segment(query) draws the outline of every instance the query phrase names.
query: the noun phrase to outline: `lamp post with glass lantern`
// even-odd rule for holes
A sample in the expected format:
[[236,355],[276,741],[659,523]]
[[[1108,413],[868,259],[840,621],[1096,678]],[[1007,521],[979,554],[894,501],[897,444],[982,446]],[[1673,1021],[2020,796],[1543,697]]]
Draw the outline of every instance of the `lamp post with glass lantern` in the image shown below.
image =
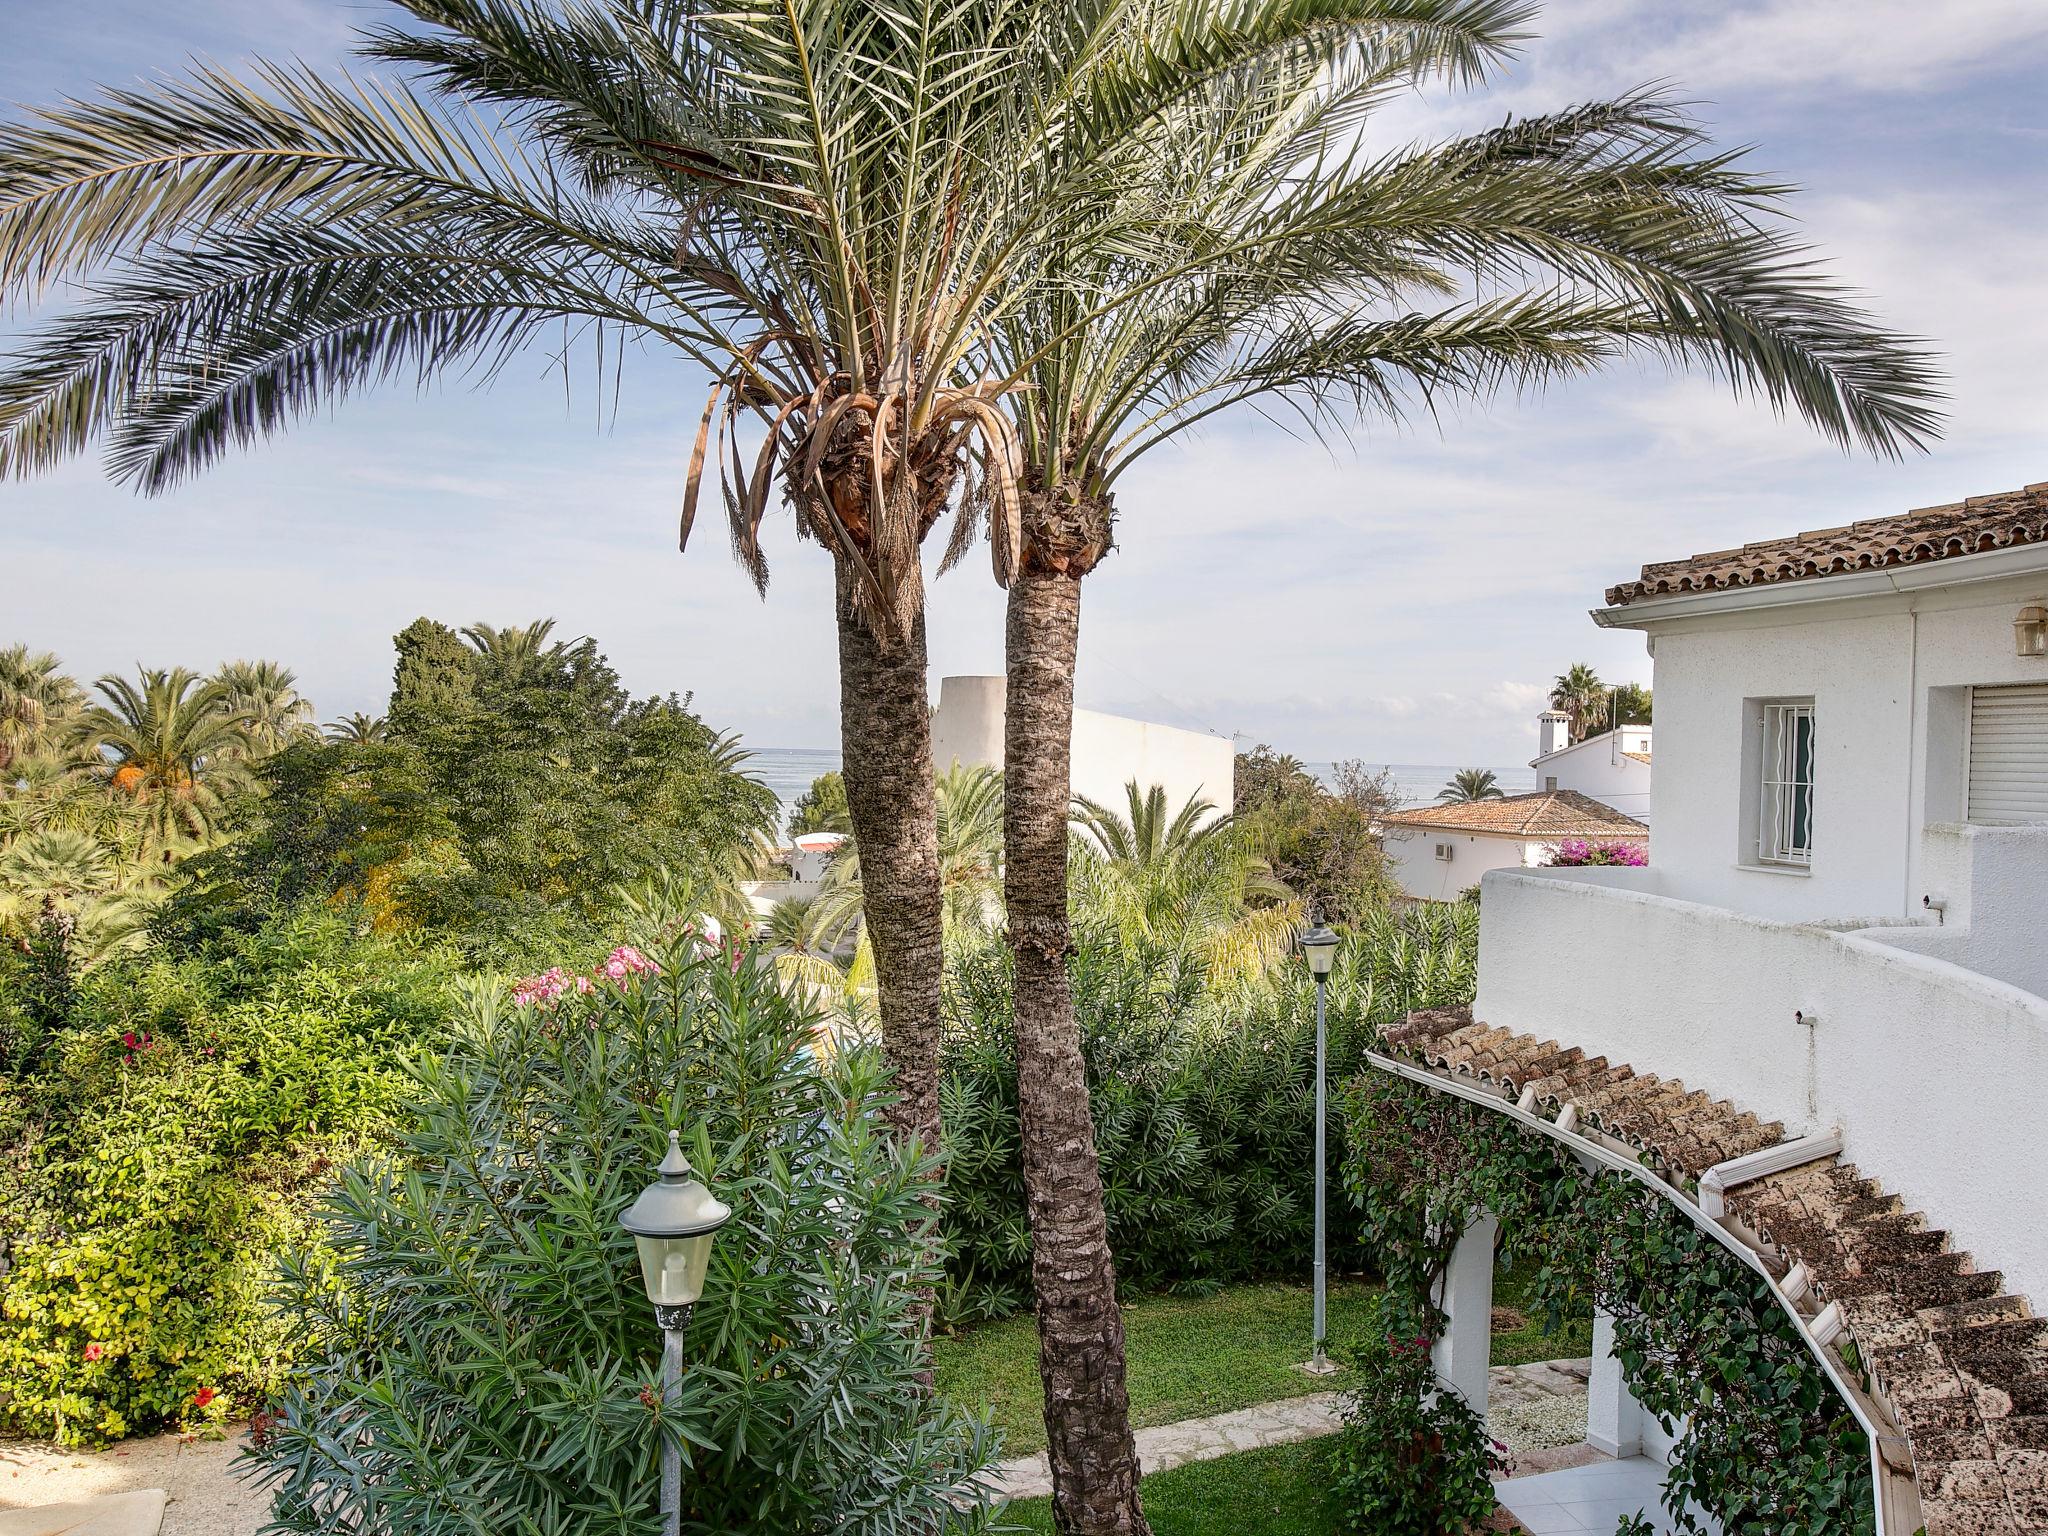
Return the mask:
[[1312,1356],[1303,1369],[1313,1374],[1331,1374],[1338,1368],[1326,1355],[1326,1235],[1325,1212],[1326,1152],[1326,1049],[1325,1006],[1327,986],[1339,941],[1335,933],[1321,924],[1303,933],[1298,942],[1315,979],[1316,995],[1314,1239],[1313,1277]]
[[[633,1235],[639,1252],[644,1286],[663,1334],[663,1397],[665,1412],[675,1412],[680,1406],[684,1333],[693,1307],[703,1292],[713,1238],[732,1212],[695,1178],[680,1146],[679,1131],[671,1130],[656,1182],[646,1187],[620,1218],[620,1226]],[[661,1508],[664,1536],[678,1536],[680,1524],[681,1445],[665,1425],[661,1458]]]

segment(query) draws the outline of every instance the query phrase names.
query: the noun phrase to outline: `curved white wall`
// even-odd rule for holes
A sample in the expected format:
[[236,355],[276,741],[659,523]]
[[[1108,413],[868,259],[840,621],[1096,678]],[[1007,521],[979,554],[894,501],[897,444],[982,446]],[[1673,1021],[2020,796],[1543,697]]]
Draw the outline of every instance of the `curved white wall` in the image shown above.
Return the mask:
[[[2044,1085],[2048,1087],[2048,1000],[1938,959],[1911,953],[1866,934],[1750,917],[1657,894],[1667,872],[1655,868],[1493,873],[1484,879],[1476,1018],[1561,1041],[1725,1098],[1796,1133],[1833,1126],[1843,1130],[1846,1156],[1923,1211],[1984,1269],[2002,1269],[2011,1288],[2048,1303],[2048,1192],[2039,1163]],[[1795,1010],[1819,1018],[1811,1030],[1795,1021]]]

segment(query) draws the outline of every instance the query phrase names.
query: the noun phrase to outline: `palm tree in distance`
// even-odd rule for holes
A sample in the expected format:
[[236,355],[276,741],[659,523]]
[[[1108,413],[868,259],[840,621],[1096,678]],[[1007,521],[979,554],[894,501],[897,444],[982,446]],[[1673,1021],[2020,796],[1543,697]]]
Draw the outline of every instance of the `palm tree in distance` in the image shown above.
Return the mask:
[[1435,797],[1438,803],[1466,803],[1505,797],[1493,770],[1478,768],[1466,768],[1458,770]]
[[325,731],[326,739],[331,742],[364,745],[382,744],[390,740],[388,721],[382,716],[373,716],[357,711],[327,724]]
[[1550,707],[1563,711],[1569,717],[1568,730],[1571,742],[1577,743],[1584,740],[1606,721],[1610,711],[1609,690],[1589,664],[1577,663],[1555,679],[1549,698]]
[[494,664],[504,676],[518,675],[561,647],[559,643],[551,647],[546,643],[555,626],[555,620],[548,618],[525,625],[510,625],[502,628],[484,623],[466,626],[461,631],[462,636],[482,658]]
[[98,756],[96,771],[139,806],[147,820],[153,851],[168,863],[179,840],[206,841],[216,828],[230,790],[245,784],[248,740],[242,719],[228,712],[226,687],[182,668],[140,670],[139,683],[109,674],[94,685],[104,700],[81,711],[72,726],[78,743]]
[[295,673],[276,661],[237,661],[224,663],[215,675],[223,690],[221,706],[228,715],[241,720],[248,750],[257,757],[266,756],[294,743],[318,738],[315,709],[297,690]]
[[28,756],[61,737],[65,721],[82,705],[83,695],[76,681],[61,672],[61,661],[51,652],[32,652],[24,643],[0,648],[0,770],[9,769],[19,758]]
[[[967,766],[956,762],[935,780],[936,838],[945,932],[990,931],[1000,911],[1003,783],[1001,773],[984,765]],[[857,835],[841,845],[828,870],[814,908],[807,916],[826,943],[841,946],[854,932],[870,905],[866,900],[861,846]]]

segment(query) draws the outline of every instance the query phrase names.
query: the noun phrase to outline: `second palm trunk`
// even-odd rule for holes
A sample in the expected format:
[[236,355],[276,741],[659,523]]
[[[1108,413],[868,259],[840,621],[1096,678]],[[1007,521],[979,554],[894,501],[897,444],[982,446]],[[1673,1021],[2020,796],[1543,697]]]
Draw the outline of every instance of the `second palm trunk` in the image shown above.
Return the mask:
[[1005,889],[1010,939],[1015,954],[1014,1007],[1023,1169],[1033,1241],[1033,1275],[1056,1528],[1073,1536],[1126,1533],[1150,1536],[1139,1499],[1139,1468],[1129,1421],[1123,1332],[1080,1039],[1068,978],[1067,854],[1073,673],[1079,623],[1080,577],[1028,567],[1013,578],[1008,598],[1005,770]]

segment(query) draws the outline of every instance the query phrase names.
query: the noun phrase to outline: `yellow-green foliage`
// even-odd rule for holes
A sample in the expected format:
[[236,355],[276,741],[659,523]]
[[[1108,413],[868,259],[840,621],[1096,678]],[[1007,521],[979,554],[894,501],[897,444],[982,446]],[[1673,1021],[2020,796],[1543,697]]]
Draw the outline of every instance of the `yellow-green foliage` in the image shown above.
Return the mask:
[[0,1430],[89,1444],[170,1424],[197,1424],[254,1404],[274,1388],[293,1342],[265,1300],[276,1252],[310,1235],[306,1214],[334,1162],[378,1134],[395,1102],[398,1060],[434,1038],[446,1013],[450,963],[436,953],[357,934],[341,918],[307,915],[181,958],[156,957],[103,967],[87,977],[69,1015],[25,1073],[0,1080],[0,1233],[9,1263],[0,1278]]

